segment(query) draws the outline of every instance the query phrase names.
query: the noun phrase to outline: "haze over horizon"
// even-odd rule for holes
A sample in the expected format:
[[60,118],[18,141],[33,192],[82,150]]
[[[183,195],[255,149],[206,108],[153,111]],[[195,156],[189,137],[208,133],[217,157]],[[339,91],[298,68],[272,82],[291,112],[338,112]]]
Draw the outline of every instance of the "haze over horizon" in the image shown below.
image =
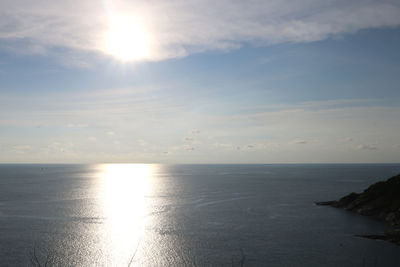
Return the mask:
[[323,1],[317,0],[303,1],[182,1],[178,0],[162,1],[95,1],[3,0],[0,6],[0,163],[99,163],[103,162],[164,163],[400,163],[400,52],[400,3],[396,1]]

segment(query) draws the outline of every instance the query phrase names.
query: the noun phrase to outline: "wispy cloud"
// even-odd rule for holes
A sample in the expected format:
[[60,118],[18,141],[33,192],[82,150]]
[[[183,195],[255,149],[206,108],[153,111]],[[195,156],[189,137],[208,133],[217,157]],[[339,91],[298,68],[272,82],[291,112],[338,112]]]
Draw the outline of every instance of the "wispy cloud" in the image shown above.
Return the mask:
[[234,147],[234,145],[230,143],[214,143],[214,146],[217,148],[229,149],[233,149]]
[[[350,104],[332,106],[332,101],[307,104],[303,103],[277,106],[270,109],[266,104],[263,111],[260,106],[241,114],[220,112],[196,114],[163,96],[149,97],[153,92],[138,94],[132,89],[132,93],[124,92],[121,98],[103,92],[86,95],[86,93],[78,94],[72,98],[65,94],[61,94],[56,97],[36,95],[29,98],[9,97],[5,94],[0,106],[0,126],[10,130],[2,132],[0,160],[17,161],[24,155],[24,159],[32,162],[38,158],[49,161],[76,161],[81,157],[86,161],[104,161],[115,160],[145,162],[151,161],[192,162],[240,162],[246,162],[245,157],[250,157],[248,162],[273,161],[277,162],[320,161],[352,161],[357,156],[362,161],[375,162],[380,160],[377,153],[368,153],[372,150],[384,151],[398,142],[400,108],[396,106],[380,106],[376,103],[368,102],[354,106]],[[10,145],[31,144],[32,150],[20,150],[26,153],[17,153]],[[53,157],[54,151],[64,152],[57,159]],[[354,140],[349,143],[343,142],[344,137],[350,137]],[[329,159],[323,158],[327,150],[331,151]],[[35,127],[41,124],[45,125],[42,130]],[[318,105],[318,109],[308,107]],[[8,158],[13,153],[18,156]]]
[[300,145],[298,144],[303,145],[309,143],[308,141],[303,139],[297,138],[292,141],[288,143],[291,144],[295,144]]
[[357,149],[364,150],[377,150],[378,148],[376,144],[361,144],[357,146]]
[[66,125],[68,126],[66,127],[73,128],[84,128],[89,126],[86,124],[78,124],[70,123]]
[[[152,53],[147,60],[159,60],[180,57],[209,50],[218,50],[225,51],[235,49],[245,44],[262,45],[286,42],[308,42],[320,40],[339,34],[351,33],[363,29],[390,26],[398,26],[400,22],[400,4],[394,1],[364,1],[360,0],[342,1],[302,0],[297,1],[283,0],[261,1],[263,0],[237,1],[222,0],[218,1],[205,0],[171,1],[158,0],[147,2],[137,0],[101,1],[90,0],[86,1],[71,0],[67,1],[35,0],[3,0],[0,5],[0,39],[12,42],[5,46],[13,47],[20,53],[32,53],[45,54],[54,47],[64,47],[84,51],[99,53],[103,52],[104,33],[108,26],[108,15],[112,12],[116,14],[123,13],[139,17],[144,22],[155,39]],[[73,64],[85,65],[85,61],[73,59]],[[20,45],[14,46],[17,41]]]
[[17,153],[21,153],[21,154],[29,152],[33,149],[32,148],[30,145],[16,145],[12,147],[13,152]]

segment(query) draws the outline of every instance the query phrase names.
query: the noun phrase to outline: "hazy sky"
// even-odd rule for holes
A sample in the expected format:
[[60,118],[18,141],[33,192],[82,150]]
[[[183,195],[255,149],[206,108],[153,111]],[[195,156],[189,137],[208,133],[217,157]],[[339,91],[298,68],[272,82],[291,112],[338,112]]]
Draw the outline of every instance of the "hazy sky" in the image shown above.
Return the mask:
[[279,0],[219,1],[199,0],[103,1],[2,0],[0,6],[0,162],[63,162],[67,163],[108,162],[215,163],[251,163],[400,162],[400,1],[345,0]]

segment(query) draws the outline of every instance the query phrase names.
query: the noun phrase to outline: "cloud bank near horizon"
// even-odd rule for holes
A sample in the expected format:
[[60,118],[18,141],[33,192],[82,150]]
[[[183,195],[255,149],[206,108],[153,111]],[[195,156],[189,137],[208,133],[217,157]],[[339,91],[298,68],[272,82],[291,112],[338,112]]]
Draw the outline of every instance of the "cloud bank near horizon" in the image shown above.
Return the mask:
[[76,51],[100,54],[104,53],[102,45],[104,34],[108,26],[110,14],[122,14],[134,16],[142,22],[152,34],[154,41],[151,55],[144,60],[154,61],[184,57],[191,54],[207,51],[229,51],[245,45],[267,45],[288,42],[309,42],[321,40],[337,35],[355,32],[364,29],[384,27],[395,27],[400,25],[400,3],[396,1],[368,1],[354,0],[348,1],[294,0],[275,0],[267,1],[255,0],[247,1],[175,0],[130,1],[126,0],[83,1],[71,0],[64,1],[36,0],[23,0],[19,1],[5,0],[0,4],[0,43],[3,49],[11,49],[17,53],[40,54],[49,54],[53,48],[66,48]]
[[246,115],[240,112],[228,114],[223,111],[207,114],[191,111],[178,102],[170,102],[161,95],[150,100],[147,94],[138,93],[133,90],[122,98],[114,94],[115,89],[101,92],[83,93],[73,96],[63,94],[56,96],[35,96],[21,101],[20,97],[9,97],[0,101],[0,113],[13,115],[0,119],[0,127],[5,130],[0,141],[0,162],[67,162],[71,163],[114,162],[212,163],[323,162],[394,162],[398,157],[399,149],[398,140],[400,107],[384,105],[374,100],[368,101],[364,99],[308,102],[260,107],[255,106]]

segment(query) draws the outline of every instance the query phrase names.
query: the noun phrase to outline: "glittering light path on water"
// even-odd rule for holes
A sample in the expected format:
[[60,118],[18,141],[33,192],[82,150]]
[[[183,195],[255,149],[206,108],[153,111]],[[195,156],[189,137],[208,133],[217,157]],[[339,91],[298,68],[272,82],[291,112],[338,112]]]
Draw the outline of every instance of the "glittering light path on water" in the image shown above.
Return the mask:
[[134,257],[140,246],[141,241],[145,232],[146,201],[145,197],[149,190],[149,180],[155,167],[154,165],[142,164],[104,164],[99,167],[99,191],[105,219],[104,232],[105,242],[109,243],[105,246],[110,250],[106,252],[111,265],[120,266],[127,266],[130,262],[134,262]]

